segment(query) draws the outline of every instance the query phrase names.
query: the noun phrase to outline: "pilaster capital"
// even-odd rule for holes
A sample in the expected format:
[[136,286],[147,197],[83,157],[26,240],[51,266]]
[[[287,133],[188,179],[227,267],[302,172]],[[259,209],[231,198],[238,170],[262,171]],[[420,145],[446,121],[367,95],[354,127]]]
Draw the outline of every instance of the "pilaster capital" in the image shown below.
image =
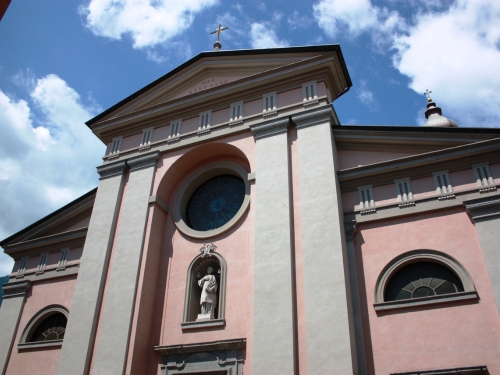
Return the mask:
[[333,125],[334,118],[333,113],[333,109],[330,104],[329,106],[318,107],[308,110],[292,116],[292,120],[296,125],[297,129],[303,128],[316,125],[321,124],[328,122]]
[[154,151],[149,153],[138,156],[127,160],[127,163],[130,168],[131,173],[133,171],[150,167],[155,166],[158,159],[159,159],[160,153],[159,151]]
[[491,219],[496,217],[500,217],[500,195],[493,196],[471,200],[464,202],[465,207],[467,212],[470,216],[472,221],[475,223],[482,220],[486,220]]
[[97,167],[97,172],[98,172],[100,176],[100,180],[116,176],[121,175],[126,171],[128,167],[126,161],[118,161],[111,163],[102,165],[102,166]]
[[281,118],[265,121],[254,125],[250,125],[250,129],[254,134],[256,140],[263,138],[268,137],[287,132],[290,125],[290,121],[289,117],[284,117],[286,118]]
[[354,241],[354,237],[356,232],[356,221],[352,220],[354,221],[344,222],[345,237],[346,235],[346,241]]
[[2,288],[4,295],[3,297],[4,299],[16,297],[21,297],[25,295],[27,293],[31,286],[31,281],[27,280],[26,280],[15,282],[11,283],[3,284]]

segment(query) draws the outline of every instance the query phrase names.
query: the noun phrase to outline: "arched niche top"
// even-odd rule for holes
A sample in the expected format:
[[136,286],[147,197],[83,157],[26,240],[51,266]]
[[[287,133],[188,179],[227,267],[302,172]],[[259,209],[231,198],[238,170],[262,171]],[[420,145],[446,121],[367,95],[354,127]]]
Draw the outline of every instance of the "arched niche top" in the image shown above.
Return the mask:
[[51,316],[59,313],[64,315],[68,319],[69,315],[69,311],[65,307],[58,305],[49,305],[39,311],[30,319],[28,323],[25,327],[22,334],[20,339],[19,344],[27,344],[31,343],[32,336],[41,323]]
[[225,298],[226,286],[227,264],[222,255],[216,252],[211,252],[210,256],[201,254],[194,258],[190,264],[187,272],[185,296],[183,319],[183,323],[194,322],[199,312],[200,306],[199,302],[201,294],[201,289],[198,284],[198,280],[204,276],[208,267],[211,266],[214,270],[218,284],[218,292],[216,316],[215,320],[223,320],[225,317]]
[[175,161],[161,177],[157,190],[153,192],[166,202],[168,202],[170,196],[177,182],[189,171],[195,169],[197,165],[209,164],[211,159],[212,161],[223,160],[236,162],[249,172],[251,171],[250,162],[245,153],[240,149],[233,145],[220,142],[211,142],[197,146],[186,152]]
[[[380,304],[385,302],[385,293],[388,285],[392,277],[401,269],[411,264],[419,262],[427,262],[436,263],[446,268],[456,275],[461,282],[465,293],[475,292],[475,287],[470,275],[463,265],[461,264],[455,259],[447,254],[433,250],[414,250],[401,255],[392,260],[382,271],[377,281],[375,291],[375,305]],[[402,301],[413,301],[418,302],[419,299],[414,299],[410,300],[399,300]],[[437,297],[441,296],[433,296]]]
[[[249,207],[250,199],[250,184],[248,180],[248,172],[244,167],[237,163],[228,161],[220,161],[208,164],[194,171],[181,185],[175,195],[172,213],[175,225],[180,232],[190,237],[198,239],[207,239],[224,233],[230,229],[242,219]],[[235,216],[222,226],[215,229],[204,231],[198,231],[188,226],[186,218],[186,209],[190,198],[199,186],[211,178],[221,175],[232,175],[241,178],[245,185],[245,195],[241,206]]]

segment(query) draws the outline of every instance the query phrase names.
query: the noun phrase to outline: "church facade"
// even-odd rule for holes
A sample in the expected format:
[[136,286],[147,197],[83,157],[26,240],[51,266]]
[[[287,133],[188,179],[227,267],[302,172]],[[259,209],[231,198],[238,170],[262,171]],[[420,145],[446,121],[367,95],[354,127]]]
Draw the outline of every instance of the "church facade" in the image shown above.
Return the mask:
[[439,107],[429,98],[425,126],[341,126],[332,103],[353,86],[339,45],[271,49],[203,52],[86,123],[107,146],[97,188],[0,243],[15,262],[0,310],[0,370],[2,374],[78,375],[139,374],[155,375],[328,374],[500,374],[500,192],[500,129],[467,128],[443,116]]

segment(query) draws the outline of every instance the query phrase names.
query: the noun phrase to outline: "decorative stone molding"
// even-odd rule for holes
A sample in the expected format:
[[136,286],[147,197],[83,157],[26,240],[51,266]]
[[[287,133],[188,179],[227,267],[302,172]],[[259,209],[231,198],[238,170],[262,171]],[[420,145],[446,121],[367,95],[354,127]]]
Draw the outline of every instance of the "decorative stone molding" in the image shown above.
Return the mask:
[[126,161],[118,161],[120,162],[115,162],[107,164],[97,167],[97,172],[98,172],[100,176],[100,180],[116,176],[121,175],[126,171],[128,167]]
[[276,117],[278,116],[278,111],[276,110],[272,110],[274,111],[270,111],[263,113],[262,117],[265,119]]
[[[243,216],[249,207],[250,199],[250,183],[248,180],[248,171],[240,165],[234,162],[216,162],[207,165],[199,169],[189,176],[182,184],[175,195],[172,213],[175,225],[181,232],[190,237],[200,239],[204,239],[216,236],[225,232],[235,225]],[[185,211],[191,194],[204,182],[211,178],[223,174],[231,174],[242,178],[245,184],[245,197],[239,210],[233,218],[221,227],[212,230],[204,231],[198,231],[193,229],[188,226],[185,220]]]
[[330,105],[317,108],[313,108],[309,110],[300,113],[296,115],[292,116],[292,122],[296,124],[297,128],[298,129],[316,125],[321,124],[328,122],[332,125],[334,123],[333,116],[333,109]]
[[127,160],[127,164],[129,165],[131,173],[133,171],[134,171],[150,167],[155,166],[158,159],[159,159],[160,153],[159,151],[155,151],[150,153],[138,156]]
[[176,143],[176,142],[180,142],[180,139],[182,138],[178,137],[172,137],[174,138],[169,138],[166,140],[167,144]]
[[250,125],[250,129],[254,134],[256,140],[267,137],[272,136],[279,134],[286,133],[290,125],[290,121],[288,117],[259,123],[260,124]]
[[377,213],[376,208],[371,208],[369,209],[359,211],[361,212],[359,213],[363,216]]
[[415,371],[400,373],[392,373],[389,375],[485,375],[489,374],[487,366],[475,366],[471,367],[466,367],[449,369],[433,370],[419,371]]
[[161,198],[156,195],[153,195],[149,197],[149,203],[158,205],[166,214],[170,211],[169,210],[168,204],[165,203]]
[[181,327],[183,331],[188,330],[193,330],[205,328],[222,327],[226,326],[225,325],[225,319],[212,319],[214,320],[201,321],[185,322],[181,323]]
[[229,128],[237,127],[243,125],[244,121],[242,120],[237,120],[239,121],[230,122],[229,124]]
[[31,281],[27,280],[22,280],[24,281],[18,281],[10,283],[3,284],[2,288],[4,295],[3,294],[3,299],[5,299],[24,296],[27,293],[31,286]]
[[444,195],[438,196],[438,200],[442,201],[443,200],[447,200],[456,199],[456,198],[455,194],[448,194]]
[[20,349],[28,349],[52,346],[58,346],[62,345],[62,340],[56,340],[40,342],[31,342],[29,341],[34,332],[41,322],[51,316],[58,313],[62,313],[68,320],[69,313],[67,309],[62,306],[56,305],[51,305],[44,308],[38,312],[30,319],[28,323],[24,329],[19,342],[18,347]]
[[477,199],[464,202],[465,207],[467,212],[470,216],[472,221],[475,223],[481,220],[486,220],[494,218],[500,216],[500,196],[496,195],[491,197]]
[[204,343],[172,346],[162,346],[154,347],[155,351],[160,352],[164,357],[162,371],[163,375],[204,373],[209,374],[219,374],[242,375],[243,371],[243,356],[242,351],[246,346],[246,339],[236,339]]
[[303,103],[303,107],[307,108],[310,107],[314,106],[319,105],[319,100],[310,100],[312,101],[308,101]]
[[495,186],[491,186],[490,187],[480,188],[479,191],[482,195],[483,194],[497,191],[497,187]]
[[[439,302],[447,302],[466,299],[477,299],[478,297],[474,284],[471,277],[465,268],[456,260],[447,254],[432,250],[415,250],[403,254],[397,257],[388,264],[382,271],[377,281],[375,291],[375,302],[374,304],[375,310],[383,310],[407,307],[417,305],[438,303]],[[431,262],[439,264],[447,268],[455,274],[460,280],[464,288],[464,292],[420,298],[384,302],[384,297],[385,291],[388,283],[394,274],[402,268],[414,262]]]
[[356,231],[356,221],[351,221],[349,222],[344,222],[344,228],[346,237],[346,241],[354,241],[354,239]]
[[211,130],[209,126],[208,128],[207,128],[197,131],[197,135],[200,136],[210,134]]
[[406,201],[404,202],[398,203],[399,208],[406,208],[416,206],[416,205],[415,201]]

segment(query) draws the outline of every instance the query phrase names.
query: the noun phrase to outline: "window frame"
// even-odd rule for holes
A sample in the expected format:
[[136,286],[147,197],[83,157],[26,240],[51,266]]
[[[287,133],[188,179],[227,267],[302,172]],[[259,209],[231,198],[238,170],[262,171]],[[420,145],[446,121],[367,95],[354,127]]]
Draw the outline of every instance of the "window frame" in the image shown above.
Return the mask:
[[29,349],[38,348],[57,347],[61,347],[64,339],[58,340],[45,341],[37,342],[28,341],[41,323],[52,315],[59,313],[62,313],[69,321],[69,311],[64,307],[60,305],[50,305],[40,310],[29,320],[24,329],[21,335],[20,340],[18,344],[18,349]]
[[[455,259],[447,254],[434,250],[416,250],[405,253],[397,257],[386,265],[380,274],[375,286],[374,297],[374,308],[377,311],[433,304],[445,302],[465,300],[478,300],[478,295],[471,277],[467,270]],[[418,298],[393,301],[385,301],[385,292],[389,281],[395,273],[405,266],[417,262],[431,262],[439,264],[447,268],[459,278],[465,291],[456,293]]]

